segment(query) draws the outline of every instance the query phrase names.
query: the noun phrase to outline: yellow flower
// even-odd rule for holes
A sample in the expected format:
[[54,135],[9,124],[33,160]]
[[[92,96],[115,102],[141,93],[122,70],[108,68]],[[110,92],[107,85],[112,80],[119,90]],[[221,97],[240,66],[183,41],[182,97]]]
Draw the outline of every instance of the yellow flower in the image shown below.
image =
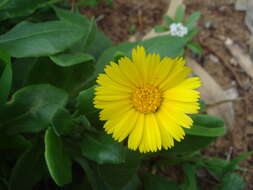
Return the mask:
[[190,128],[193,122],[187,114],[194,114],[198,112],[199,108],[199,92],[193,89],[198,88],[201,84],[199,77],[186,78],[191,72],[191,68],[185,66],[185,60],[182,58],[173,59],[165,56],[161,61],[159,54],[146,54],[145,50],[141,45],[132,50],[132,58],[122,57],[117,64],[113,62],[106,66],[103,74],[99,74],[97,81],[99,85],[95,90],[95,94],[94,103],[96,108],[101,109],[100,115],[100,119],[106,121],[104,128],[107,133],[112,135],[114,139],[120,142],[128,137],[128,148],[134,150],[139,149],[140,152],[154,152],[162,148],[167,149],[174,146],[174,139],[180,141],[184,138],[185,132],[181,127]]

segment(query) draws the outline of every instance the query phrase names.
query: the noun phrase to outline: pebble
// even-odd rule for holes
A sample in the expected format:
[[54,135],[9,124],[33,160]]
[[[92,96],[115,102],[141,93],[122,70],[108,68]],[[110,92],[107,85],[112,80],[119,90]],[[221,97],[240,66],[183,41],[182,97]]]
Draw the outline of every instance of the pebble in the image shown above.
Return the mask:
[[207,29],[209,29],[213,27],[213,25],[211,21],[208,21],[204,23],[204,27]]
[[210,54],[209,57],[211,61],[215,63],[219,63],[219,61],[218,57],[214,56],[216,55]]
[[248,0],[237,0],[235,4],[235,9],[239,11],[244,11],[248,8],[247,7]]
[[233,66],[237,66],[238,64],[238,63],[235,58],[231,58],[230,61],[230,62]]

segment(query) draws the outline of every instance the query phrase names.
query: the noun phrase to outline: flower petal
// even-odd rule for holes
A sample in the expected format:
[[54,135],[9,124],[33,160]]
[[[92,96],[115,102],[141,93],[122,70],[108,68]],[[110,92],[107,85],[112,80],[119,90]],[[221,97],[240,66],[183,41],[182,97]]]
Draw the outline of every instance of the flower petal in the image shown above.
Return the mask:
[[125,114],[125,118],[124,122],[121,122],[115,126],[113,136],[114,139],[119,141],[120,142],[124,140],[127,137],[134,127],[136,123],[137,118],[139,115],[139,113],[133,109],[132,109],[127,113]]
[[141,114],[139,115],[134,128],[130,134],[128,140],[128,147],[133,150],[136,150],[141,142],[142,141],[143,133],[143,129],[145,124],[144,119],[144,114]]

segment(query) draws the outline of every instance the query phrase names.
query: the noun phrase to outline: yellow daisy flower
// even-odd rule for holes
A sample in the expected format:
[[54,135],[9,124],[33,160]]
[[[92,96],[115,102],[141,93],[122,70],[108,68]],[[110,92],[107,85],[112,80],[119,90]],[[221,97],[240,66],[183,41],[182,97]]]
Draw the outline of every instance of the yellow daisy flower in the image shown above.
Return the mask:
[[165,56],[161,61],[159,54],[146,54],[144,47],[139,46],[132,50],[132,58],[122,57],[117,63],[112,62],[104,68],[105,73],[101,74],[96,78],[99,85],[95,90],[94,104],[96,108],[101,109],[100,115],[100,119],[106,121],[104,128],[107,133],[112,135],[114,139],[120,142],[128,137],[128,148],[134,150],[139,149],[140,152],[154,152],[162,148],[167,149],[174,146],[174,139],[179,142],[184,138],[185,132],[181,127],[190,128],[193,122],[187,114],[194,114],[198,112],[199,108],[199,92],[193,89],[198,88],[201,84],[199,77],[186,78],[191,72],[191,68],[187,67],[183,58],[177,58],[173,59]]

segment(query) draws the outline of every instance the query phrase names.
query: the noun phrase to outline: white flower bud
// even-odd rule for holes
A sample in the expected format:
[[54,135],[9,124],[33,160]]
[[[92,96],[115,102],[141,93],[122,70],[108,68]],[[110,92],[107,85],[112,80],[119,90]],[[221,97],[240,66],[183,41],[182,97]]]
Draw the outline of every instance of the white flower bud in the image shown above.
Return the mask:
[[187,35],[188,31],[188,28],[186,27],[181,23],[172,23],[170,26],[170,33],[172,36],[185,37],[183,36]]

